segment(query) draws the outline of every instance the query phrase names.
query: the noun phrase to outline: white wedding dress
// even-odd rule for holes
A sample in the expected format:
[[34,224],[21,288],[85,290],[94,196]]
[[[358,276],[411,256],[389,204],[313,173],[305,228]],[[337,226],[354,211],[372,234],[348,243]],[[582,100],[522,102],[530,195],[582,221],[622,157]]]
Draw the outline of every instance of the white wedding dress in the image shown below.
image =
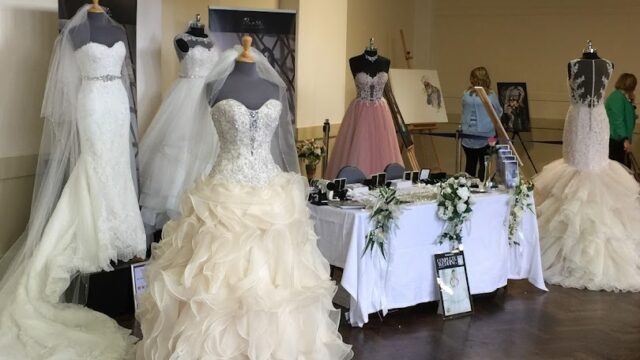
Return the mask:
[[78,134],[80,139],[81,152],[39,243],[31,257],[19,265],[9,282],[0,291],[0,359],[122,360],[132,348],[132,340],[127,329],[122,328],[111,318],[79,305],[58,302],[69,284],[71,276],[77,272],[87,273],[111,269],[110,262],[117,259],[128,260],[135,256],[145,257],[146,241],[130,167],[129,133],[130,129],[129,100],[120,76],[126,49],[121,41],[110,47],[97,43],[88,43],[74,52],[83,78],[77,101]]
[[241,103],[230,98],[214,104],[211,113],[220,141],[220,151],[211,175],[191,188],[182,200],[182,218],[168,222],[163,231],[163,240],[152,248],[152,259],[147,267],[147,290],[142,296],[137,316],[141,324],[143,337],[137,348],[137,358],[149,360],[244,359],[328,359],[335,360],[351,358],[350,346],[343,343],[337,330],[340,314],[333,306],[332,298],[337,288],[329,276],[329,265],[317,248],[316,238],[306,205],[307,181],[296,173],[283,173],[273,160],[270,150],[270,141],[278,124],[282,103],[272,99],[256,110],[249,110]]
[[147,130],[140,144],[139,153],[141,188],[140,202],[144,222],[149,233],[161,228],[169,219],[179,216],[179,206],[183,193],[193,185],[195,181],[209,173],[216,156],[218,145],[217,137],[209,116],[209,107],[204,89],[205,78],[215,64],[218,55],[209,38],[202,38],[183,33],[175,37],[196,44],[184,54],[176,45],[176,51],[180,59],[179,77],[175,82]]
[[570,62],[570,80],[571,103],[565,122],[563,140],[563,158],[550,163],[534,180],[544,277],[547,282],[567,287],[612,291],[640,291],[640,204],[639,199],[640,187],[631,174],[617,162],[608,159],[609,122],[603,103],[605,89],[612,72],[612,64],[604,59],[590,60],[581,59]]

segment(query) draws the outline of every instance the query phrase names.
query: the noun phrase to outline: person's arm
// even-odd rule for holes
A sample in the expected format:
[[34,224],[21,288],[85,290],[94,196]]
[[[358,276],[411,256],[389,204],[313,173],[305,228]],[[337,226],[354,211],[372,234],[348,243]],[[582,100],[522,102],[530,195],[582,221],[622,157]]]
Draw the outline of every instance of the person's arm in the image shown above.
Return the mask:
[[620,91],[615,90],[606,100],[605,106],[610,126],[610,138],[617,140],[622,140],[627,138],[624,120],[624,108],[626,100]]
[[625,104],[625,116],[624,121],[625,123],[626,137],[631,144],[632,142],[632,138],[636,120],[635,108],[633,104],[628,101]]

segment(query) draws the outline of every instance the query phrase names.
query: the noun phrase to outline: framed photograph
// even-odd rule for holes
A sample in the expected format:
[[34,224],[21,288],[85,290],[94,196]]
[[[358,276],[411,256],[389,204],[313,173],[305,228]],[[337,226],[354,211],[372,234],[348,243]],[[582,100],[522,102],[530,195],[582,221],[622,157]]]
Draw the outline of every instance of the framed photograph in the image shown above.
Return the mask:
[[452,251],[454,252],[443,253],[434,255],[436,270],[436,280],[439,287],[441,306],[444,319],[459,317],[471,314],[473,312],[472,299],[470,293],[466,268],[466,264],[463,251]]
[[137,311],[138,308],[139,300],[140,296],[146,289],[146,283],[145,272],[147,263],[146,261],[131,265],[131,274],[133,293],[134,307]]
[[443,94],[438,75],[437,70],[403,69],[390,69],[389,76],[390,82],[399,108],[406,124],[425,123],[443,123],[448,121],[445,106]]
[[428,180],[430,173],[430,169],[421,169],[419,176],[419,181]]
[[528,99],[526,83],[520,82],[498,82],[497,85],[499,100],[503,110],[503,114],[501,118],[501,122],[506,131],[511,133],[530,132],[530,119]]
[[412,176],[412,171],[405,171],[403,175],[403,180],[407,180],[410,181]]

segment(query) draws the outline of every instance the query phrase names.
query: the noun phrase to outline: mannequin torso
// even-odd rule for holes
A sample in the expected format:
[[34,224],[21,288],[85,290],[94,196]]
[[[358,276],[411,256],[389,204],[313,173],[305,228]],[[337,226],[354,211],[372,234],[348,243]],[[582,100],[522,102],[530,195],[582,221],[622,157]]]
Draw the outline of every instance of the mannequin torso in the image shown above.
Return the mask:
[[75,50],[78,49],[90,42],[99,43],[109,47],[121,40],[126,46],[127,42],[126,33],[122,27],[116,26],[110,23],[107,14],[103,12],[96,13],[94,12],[87,12],[87,18],[90,31],[81,31],[86,28],[71,29],[70,32]]
[[188,31],[184,33],[177,35],[174,40],[174,45],[178,56],[180,61],[188,51],[196,46],[201,46],[207,49],[213,48],[214,44],[213,42],[204,31],[204,28],[190,27]]
[[211,90],[211,84],[207,84],[207,94],[210,106],[212,106],[221,101],[227,99],[232,99],[241,103],[249,109],[254,110],[259,109],[267,100],[279,98],[279,89],[277,85],[259,77],[255,63],[243,62],[236,62],[233,70],[225,81],[216,98],[212,98]]
[[383,72],[388,73],[390,66],[390,60],[384,57],[378,55],[376,50],[367,50],[362,54],[358,55],[349,59],[349,63],[352,74],[355,77],[359,73],[365,73],[372,77],[376,76],[378,73]]

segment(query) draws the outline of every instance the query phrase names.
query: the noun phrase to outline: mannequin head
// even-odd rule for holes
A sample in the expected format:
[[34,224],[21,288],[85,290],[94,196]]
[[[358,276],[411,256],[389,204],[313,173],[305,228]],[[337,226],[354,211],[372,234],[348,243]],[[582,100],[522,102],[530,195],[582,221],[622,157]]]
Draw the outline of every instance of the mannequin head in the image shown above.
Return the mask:
[[633,74],[629,73],[622,73],[619,77],[615,84],[615,88],[623,92],[627,95],[633,94],[637,85],[637,79]]

